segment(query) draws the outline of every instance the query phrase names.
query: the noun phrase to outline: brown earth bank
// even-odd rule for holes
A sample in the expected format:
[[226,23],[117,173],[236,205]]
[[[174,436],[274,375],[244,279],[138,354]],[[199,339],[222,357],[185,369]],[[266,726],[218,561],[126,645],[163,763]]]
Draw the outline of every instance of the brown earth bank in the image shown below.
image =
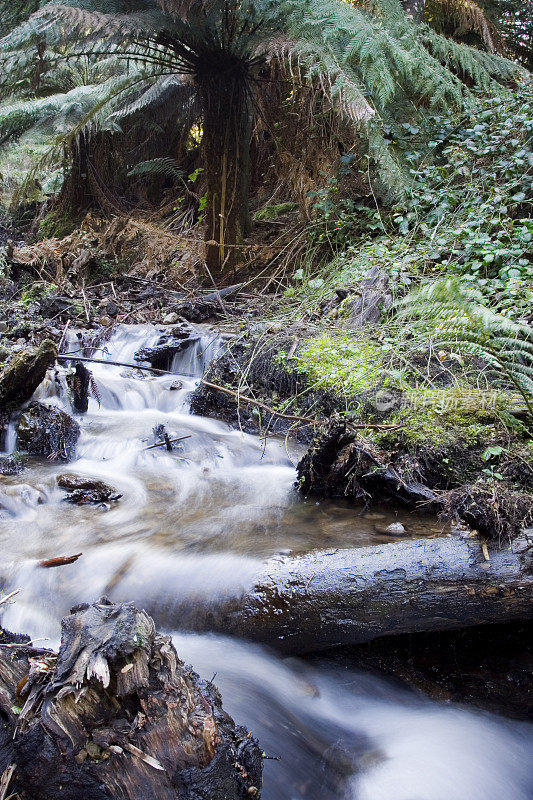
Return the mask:
[[[313,325],[297,324],[280,332],[277,326],[264,323],[260,332],[246,330],[230,343],[226,352],[209,366],[205,378],[206,382],[231,390],[227,393],[201,384],[192,397],[191,408],[193,413],[219,418],[246,431],[294,436],[310,446],[298,466],[298,488],[305,494],[319,497],[342,497],[364,505],[388,501],[439,512],[446,518],[466,525],[502,546],[524,529],[533,525],[533,452],[530,445],[530,431],[517,421],[517,431],[508,431],[497,416],[483,410],[428,419],[426,414],[398,415],[402,392],[390,391],[398,401],[385,410],[380,410],[379,403],[386,374],[371,388],[351,397],[323,388],[316,389],[297,365],[298,347],[317,332]],[[494,445],[499,455],[496,469],[485,461],[487,449]]]

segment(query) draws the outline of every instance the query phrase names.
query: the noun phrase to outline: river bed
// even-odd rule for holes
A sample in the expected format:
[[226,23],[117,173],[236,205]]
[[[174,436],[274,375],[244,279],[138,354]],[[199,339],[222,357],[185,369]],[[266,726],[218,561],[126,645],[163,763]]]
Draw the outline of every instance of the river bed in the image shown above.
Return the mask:
[[[316,548],[343,548],[394,540],[375,530],[401,520],[412,537],[443,535],[447,529],[434,518],[410,515],[390,507],[364,513],[343,502],[305,500],[294,490],[295,468],[302,449],[290,439],[251,436],[217,421],[189,414],[189,399],[207,363],[223,346],[215,331],[201,330],[196,346],[173,357],[172,374],[159,376],[109,364],[91,365],[99,399],[91,398],[87,415],[76,417],[82,429],[75,460],[70,465],[33,459],[24,473],[0,479],[5,501],[0,513],[1,577],[6,592],[22,586],[21,596],[3,612],[2,625],[57,644],[60,618],[73,605],[107,595],[114,600],[133,600],[153,613],[157,623],[172,633],[179,654],[207,680],[216,672],[226,709],[257,736],[271,759],[265,760],[264,800],[532,800],[533,782],[530,765],[533,748],[533,726],[471,710],[438,704],[383,679],[325,661],[308,664],[296,659],[283,659],[259,646],[211,635],[184,633],[174,609],[184,597],[191,603],[217,600],[245,589],[264,559],[278,553],[304,553]],[[66,472],[106,481],[123,497],[105,508],[67,504],[55,478]],[[121,326],[93,357],[134,364],[134,352],[157,341],[161,332],[151,326]],[[72,412],[61,368],[40,386],[34,398]],[[75,564],[51,571],[37,568],[37,559],[84,552]],[[155,440],[153,430],[161,424],[172,438],[187,436],[171,453],[160,447],[146,450]],[[74,333],[67,342],[73,353],[80,345]]]

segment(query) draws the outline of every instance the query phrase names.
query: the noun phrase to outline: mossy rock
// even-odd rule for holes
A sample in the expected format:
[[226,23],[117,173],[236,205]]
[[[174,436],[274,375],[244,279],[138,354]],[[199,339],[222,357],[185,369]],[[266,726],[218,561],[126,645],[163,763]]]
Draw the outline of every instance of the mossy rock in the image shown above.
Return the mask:
[[30,399],[32,395],[44,378],[48,367],[53,364],[57,356],[57,350],[53,341],[46,339],[36,348],[24,350],[14,356],[4,369],[0,377],[0,409],[7,412],[14,410]]

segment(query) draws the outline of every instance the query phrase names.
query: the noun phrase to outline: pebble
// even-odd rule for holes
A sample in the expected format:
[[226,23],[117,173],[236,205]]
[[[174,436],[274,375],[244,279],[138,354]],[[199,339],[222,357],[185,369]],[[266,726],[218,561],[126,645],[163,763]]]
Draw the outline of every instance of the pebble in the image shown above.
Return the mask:
[[406,528],[401,523],[397,522],[396,523],[392,523],[385,528],[390,533],[397,535],[406,534]]
[[399,536],[407,534],[407,531],[403,524],[396,522],[397,523],[392,523],[386,526],[376,525],[374,527],[376,532],[382,534],[386,534],[390,535]]
[[178,314],[174,312],[170,312],[170,313],[164,316],[163,319],[163,323],[166,324],[174,324],[178,322],[179,320],[179,316]]

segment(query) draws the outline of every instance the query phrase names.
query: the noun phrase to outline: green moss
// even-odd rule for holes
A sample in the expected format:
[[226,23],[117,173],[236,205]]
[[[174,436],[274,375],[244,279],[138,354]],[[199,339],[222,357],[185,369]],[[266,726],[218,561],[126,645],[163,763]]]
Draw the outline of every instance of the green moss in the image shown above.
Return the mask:
[[487,398],[487,394],[474,389],[459,389],[455,386],[432,390],[428,389],[419,390],[411,389],[405,392],[404,405],[387,420],[392,424],[397,423],[403,425],[399,430],[376,433],[374,439],[382,445],[393,446],[399,443],[419,445],[425,444],[437,447],[450,445],[459,442],[468,446],[474,446],[492,442],[501,430],[499,413],[505,401],[501,394],[495,393]]
[[93,263],[90,267],[90,276],[92,280],[105,282],[103,281],[111,280],[118,275],[123,267],[123,271],[127,270],[116,259],[110,259],[100,256],[96,256]]
[[353,396],[376,385],[382,372],[382,350],[362,335],[351,335],[345,334],[332,336],[325,332],[321,336],[306,340],[299,351],[297,359],[297,371],[306,375],[313,388],[323,388]]
[[72,233],[79,223],[79,219],[74,216],[67,213],[60,213],[56,210],[52,210],[42,219],[39,225],[38,235],[38,239],[56,238],[60,239]]
[[26,308],[43,297],[58,291],[58,287],[54,284],[32,283],[22,292],[20,300],[21,304]]
[[254,221],[266,221],[275,219],[298,208],[298,203],[286,202],[275,205],[267,205],[257,211],[254,215]]

